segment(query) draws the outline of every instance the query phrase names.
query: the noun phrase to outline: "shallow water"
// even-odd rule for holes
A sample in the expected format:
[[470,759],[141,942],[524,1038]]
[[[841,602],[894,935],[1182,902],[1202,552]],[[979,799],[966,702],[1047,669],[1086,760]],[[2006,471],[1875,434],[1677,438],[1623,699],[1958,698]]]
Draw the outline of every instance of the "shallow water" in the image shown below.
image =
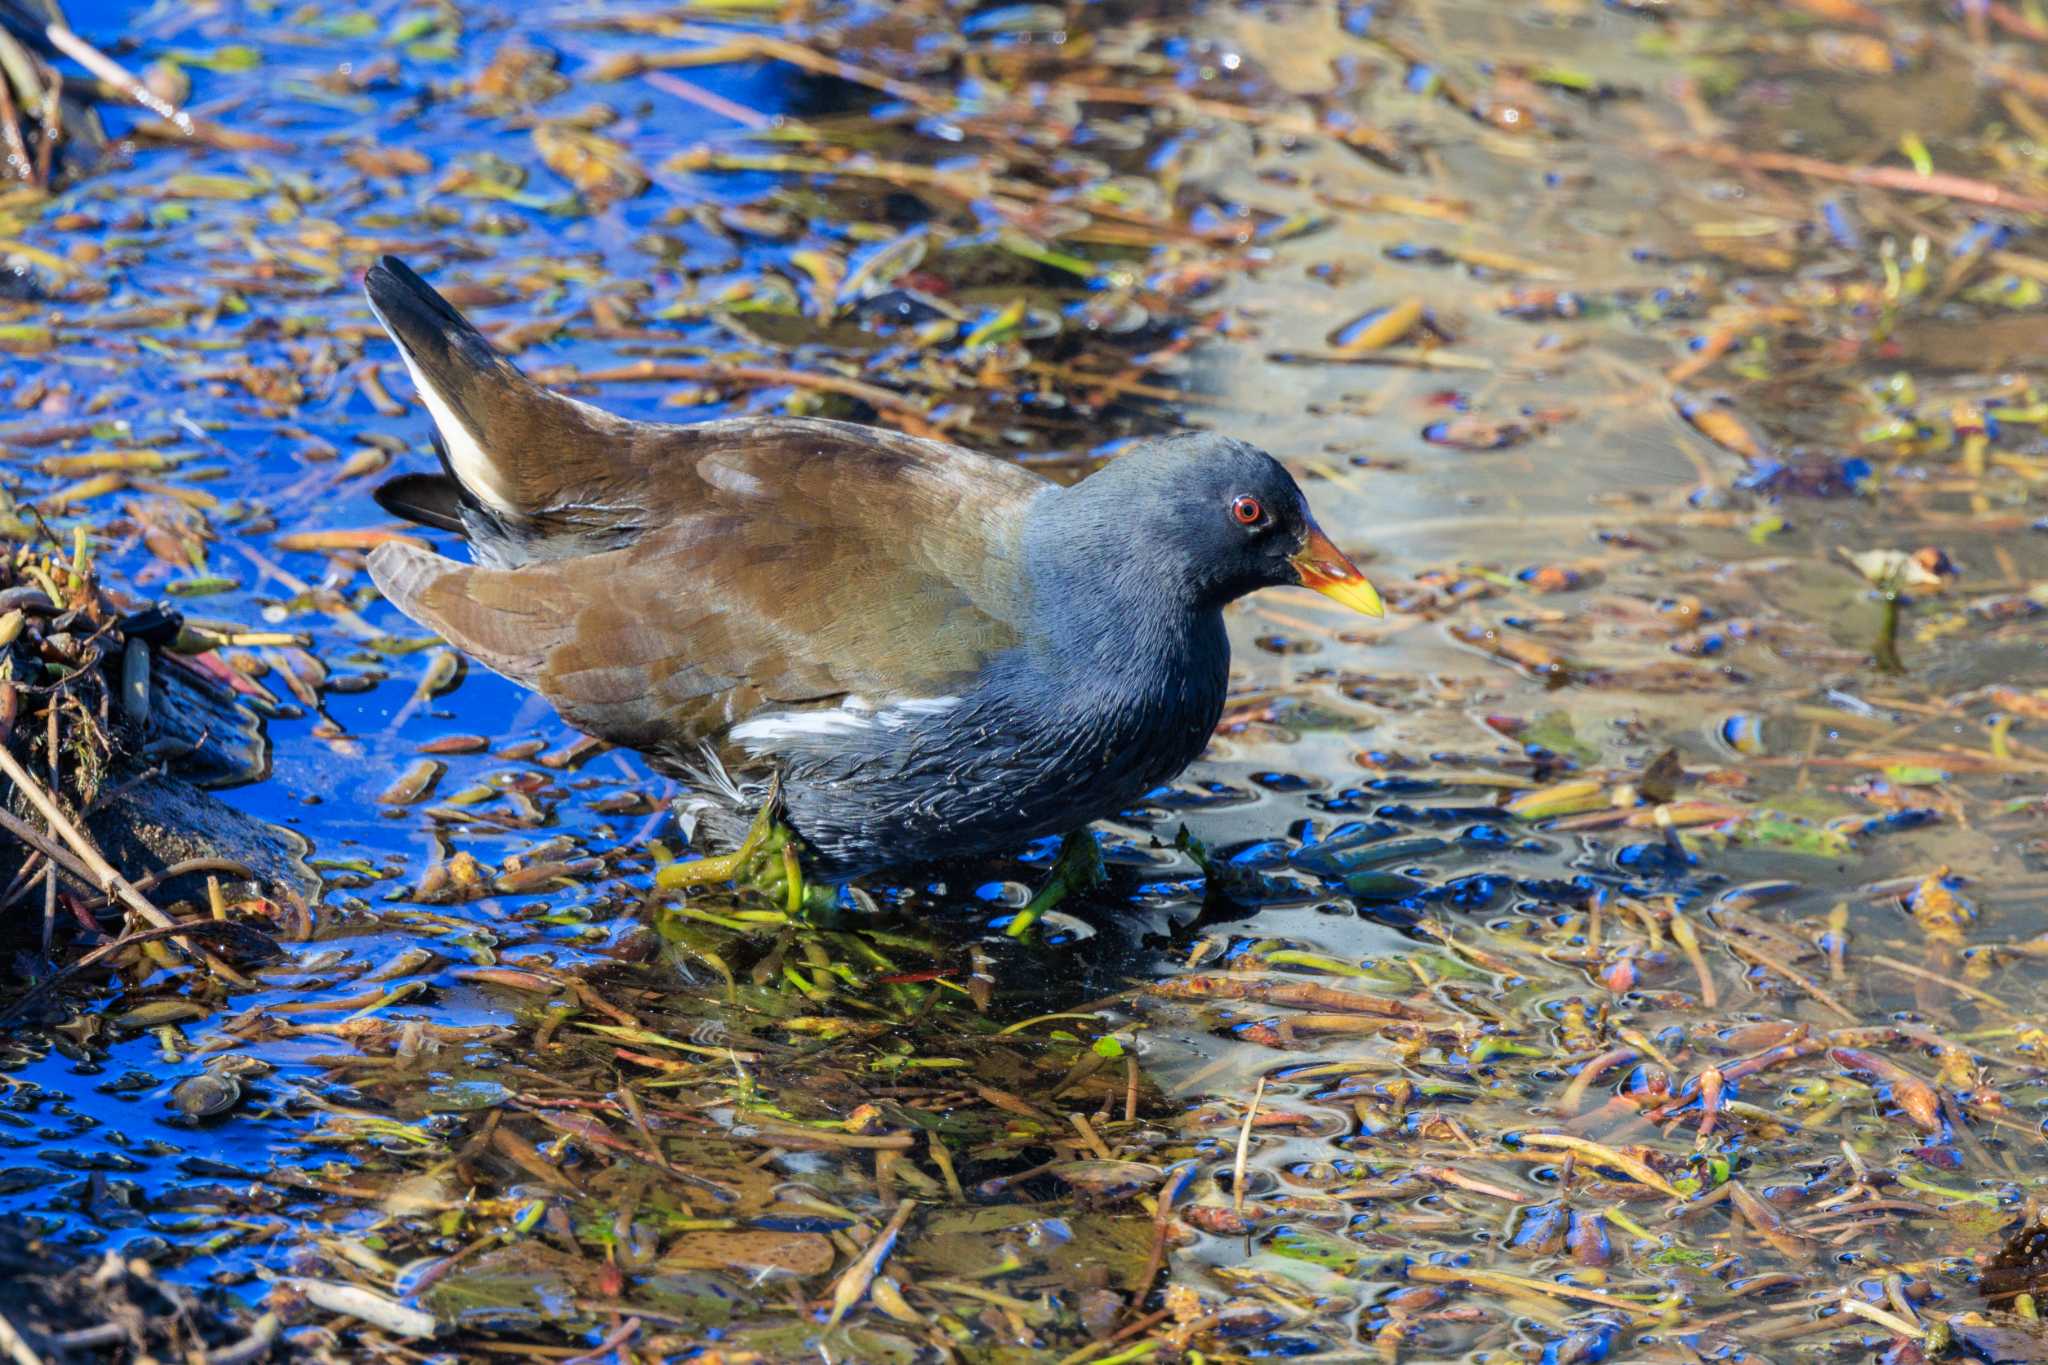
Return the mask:
[[[277,692],[272,771],[222,799],[300,832],[327,878],[313,939],[225,1005],[161,1024],[124,1015],[192,989],[170,972],[74,1004],[105,1022],[17,1034],[0,1105],[0,1211],[82,1248],[116,1247],[254,1300],[269,1273],[352,1279],[420,1299],[471,1336],[595,1345],[635,1314],[679,1352],[725,1331],[773,1358],[850,1353],[1059,1359],[1097,1333],[1089,1292],[1131,1295],[1163,1196],[1187,1213],[1162,1245],[1170,1314],[1127,1349],[1492,1359],[1696,1359],[1784,1349],[1880,1350],[1897,1332],[1844,1299],[1920,1327],[1984,1307],[1976,1264],[2038,1199],[2042,772],[2036,485],[2048,471],[2033,378],[2039,238],[2015,217],[1994,256],[1954,198],[1761,176],[1680,149],[1691,142],[1896,166],[1902,133],[1925,140],[1941,169],[2032,187],[2043,155],[2024,133],[2032,39],[1976,36],[1937,6],[1550,4],[1109,8],[899,11],[934,43],[960,27],[992,84],[928,77],[947,109],[754,60],[674,72],[752,113],[814,120],[876,155],[964,167],[1002,123],[1058,146],[1056,84],[1005,112],[1004,79],[1114,83],[1074,48],[1088,35],[1213,104],[1185,135],[1097,110],[1065,204],[1009,189],[932,220],[959,239],[924,264],[994,350],[844,334],[819,318],[832,270],[907,226],[902,198],[863,184],[770,203],[778,221],[698,215],[808,186],[767,171],[661,168],[679,152],[771,152],[661,81],[587,82],[604,57],[711,41],[581,27],[582,10],[387,10],[74,11],[81,29],[157,53],[252,48],[191,71],[195,109],[299,145],[299,156],[141,149],[21,229],[48,250],[95,247],[49,353],[10,357],[14,495],[27,501],[74,480],[37,471],[46,454],[159,443],[191,461],[67,510],[108,526],[101,557],[144,595],[209,573],[233,582],[182,604],[200,616],[303,632],[331,675],[314,711]],[[571,376],[647,356],[834,368],[945,398],[943,429],[1048,464],[1184,421],[1252,435],[1290,461],[1334,538],[1365,553],[1395,612],[1363,623],[1304,593],[1269,593],[1234,612],[1235,699],[1209,761],[1115,829],[1112,892],[1067,904],[1043,946],[1012,944],[1001,913],[1051,852],[938,887],[880,888],[883,917],[815,930],[677,915],[648,889],[666,784],[617,752],[542,764],[574,739],[543,705],[477,668],[421,697],[433,654],[368,588],[355,554],[279,550],[278,535],[384,524],[367,493],[385,469],[426,469],[425,424],[354,286],[381,250],[489,291],[468,303],[491,324],[564,323],[523,337],[527,367]],[[840,1343],[819,1321],[839,1277],[755,1282],[668,1262],[707,1210],[535,1122],[584,1105],[715,1178],[775,1172],[743,1230],[833,1238],[837,1277],[906,1193],[925,1203],[896,1260],[923,1323]],[[554,116],[605,101],[650,190],[569,209],[516,107],[425,98],[522,37],[565,53]],[[826,1125],[868,1101],[961,1161],[894,1169],[800,1142],[756,1163],[748,1117]],[[625,1071],[696,1144],[617,1106],[611,1026],[760,1058],[734,1095],[708,1072]],[[588,395],[629,416],[684,419],[821,402],[808,391],[625,381]],[[1954,565],[1903,612],[1900,674],[1871,663],[1883,605],[1848,556],[1930,546]],[[1060,218],[1109,175],[1128,204],[1181,203],[1189,237],[1130,242]],[[242,1104],[198,1129],[174,1121],[168,1091],[216,1052],[249,1060]],[[904,35],[855,10],[810,45],[910,79]],[[143,535],[192,490],[213,495],[203,569],[171,565]],[[592,1184],[573,1199],[473,1148],[500,1124]],[[430,739],[479,735],[417,802],[379,804]],[[1100,259],[1086,278],[967,237],[963,218]],[[1400,143],[1402,171],[1296,127],[1357,118]],[[1068,1123],[1006,1131],[972,1100],[976,1076]],[[1240,871],[1219,899],[1172,841],[1183,822]],[[823,1061],[804,1041],[875,1019],[895,1028]],[[19,438],[78,416],[127,425],[43,448]],[[497,1200],[547,1211],[546,1241],[502,1233]],[[1018,346],[1012,297],[1063,323],[1061,336]],[[588,968],[612,1011],[537,993]],[[510,859],[564,865],[539,891],[502,891]],[[1375,346],[1370,315],[1415,300],[1421,320]],[[1087,310],[1106,298],[1150,316],[1128,339]],[[961,1292],[1014,1243],[1000,1301]],[[112,329],[107,314],[169,304],[190,316]],[[1594,1153],[1503,1140],[1524,1130],[1603,1143]],[[1613,1162],[1634,1143],[1674,1200]],[[406,410],[381,415],[365,360]],[[615,1278],[577,1281],[573,1247]]]

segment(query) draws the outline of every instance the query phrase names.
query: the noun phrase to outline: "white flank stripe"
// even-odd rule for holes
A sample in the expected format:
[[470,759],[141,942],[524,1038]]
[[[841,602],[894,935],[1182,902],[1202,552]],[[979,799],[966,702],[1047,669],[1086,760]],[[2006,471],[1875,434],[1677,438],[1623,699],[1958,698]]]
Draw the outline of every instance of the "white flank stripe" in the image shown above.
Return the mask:
[[918,720],[945,712],[960,703],[959,696],[900,700],[875,711],[863,705],[776,713],[750,719],[731,729],[729,737],[755,750],[769,749],[788,741],[846,736],[873,729],[900,730]]

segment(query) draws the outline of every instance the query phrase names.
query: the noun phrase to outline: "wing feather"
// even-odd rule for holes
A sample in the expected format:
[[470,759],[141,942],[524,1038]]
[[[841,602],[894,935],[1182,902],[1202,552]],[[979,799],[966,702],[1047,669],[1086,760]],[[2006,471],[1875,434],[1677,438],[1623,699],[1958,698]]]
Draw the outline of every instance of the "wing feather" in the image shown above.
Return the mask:
[[[648,526],[623,548],[496,569],[462,565],[399,543],[379,547],[370,562],[376,581],[399,607],[493,669],[540,691],[574,724],[613,741],[660,752],[688,753],[764,707],[826,703],[851,695],[877,699],[936,698],[965,688],[989,657],[1019,640],[1020,536],[1025,508],[1052,485],[1015,466],[944,445],[832,423],[751,419],[696,428],[647,428],[601,490],[609,506],[631,508]],[[591,493],[588,482],[565,477],[556,484],[566,516]]]

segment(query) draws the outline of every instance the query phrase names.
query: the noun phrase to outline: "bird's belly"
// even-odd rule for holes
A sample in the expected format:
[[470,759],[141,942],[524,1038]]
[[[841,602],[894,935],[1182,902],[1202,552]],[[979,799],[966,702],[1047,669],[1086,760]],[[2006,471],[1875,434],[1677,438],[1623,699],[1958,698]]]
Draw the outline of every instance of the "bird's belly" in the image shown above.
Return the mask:
[[856,736],[834,735],[829,744],[793,742],[776,757],[782,769],[788,818],[826,874],[850,875],[886,866],[925,864],[1016,850],[1034,839],[1075,829],[1126,808],[1146,792],[1178,775],[1202,750],[1221,711],[1218,703],[1135,716],[1112,716],[1107,723],[1072,714],[1050,723],[1015,724],[999,710],[977,715],[971,707],[929,717],[929,723]]

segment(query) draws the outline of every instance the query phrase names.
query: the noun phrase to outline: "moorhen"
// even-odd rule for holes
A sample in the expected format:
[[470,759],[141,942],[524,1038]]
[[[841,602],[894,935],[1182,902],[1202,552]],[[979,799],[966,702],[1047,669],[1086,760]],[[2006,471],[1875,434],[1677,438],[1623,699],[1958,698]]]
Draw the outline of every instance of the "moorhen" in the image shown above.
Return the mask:
[[406,614],[498,673],[541,692],[570,723],[689,780],[686,817],[729,848],[774,785],[810,868],[830,879],[1013,850],[1043,835],[1074,833],[1173,778],[1203,750],[1224,708],[1229,653],[1221,608],[1260,587],[1304,584],[1370,616],[1382,614],[1379,595],[1314,522],[1298,485],[1273,457],[1243,442],[1203,433],[1141,442],[1073,486],[1060,486],[1011,463],[931,440],[835,421],[755,416],[680,426],[629,421],[536,385],[404,263],[387,256],[367,273],[366,291],[433,420],[443,472],[386,481],[376,497],[391,514],[464,537],[473,562],[460,563],[398,540],[377,547],[368,563],[379,589]]

